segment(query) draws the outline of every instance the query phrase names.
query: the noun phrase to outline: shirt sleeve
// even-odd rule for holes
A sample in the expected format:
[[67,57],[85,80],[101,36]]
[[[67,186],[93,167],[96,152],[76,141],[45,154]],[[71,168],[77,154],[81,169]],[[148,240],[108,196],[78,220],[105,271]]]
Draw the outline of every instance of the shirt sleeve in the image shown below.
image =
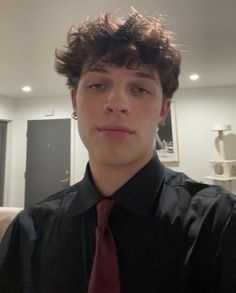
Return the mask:
[[30,275],[31,267],[31,258],[34,248],[35,235],[35,231],[32,219],[26,212],[22,212],[15,218],[8,228],[4,236],[0,245],[0,292],[8,292],[6,293],[15,292],[33,292],[32,288],[31,273]]
[[219,249],[220,268],[219,285],[219,293],[236,293],[236,204],[234,204],[232,211],[225,226],[221,243]]

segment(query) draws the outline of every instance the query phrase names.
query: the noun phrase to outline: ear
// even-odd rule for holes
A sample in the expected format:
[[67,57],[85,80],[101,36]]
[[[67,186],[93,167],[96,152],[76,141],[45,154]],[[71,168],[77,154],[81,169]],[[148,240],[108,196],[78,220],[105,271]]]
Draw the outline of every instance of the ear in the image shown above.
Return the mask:
[[76,102],[77,92],[75,88],[72,88],[70,92],[72,104],[74,112],[77,112],[77,103]]
[[165,121],[167,117],[170,110],[171,104],[171,98],[166,98],[163,103],[161,112],[160,116],[162,121]]

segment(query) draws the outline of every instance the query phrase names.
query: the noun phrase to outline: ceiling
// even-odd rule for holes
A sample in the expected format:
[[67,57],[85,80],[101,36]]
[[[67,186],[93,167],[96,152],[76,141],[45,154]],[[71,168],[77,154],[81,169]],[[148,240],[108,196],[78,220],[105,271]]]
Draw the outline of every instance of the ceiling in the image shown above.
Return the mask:
[[[88,17],[95,17],[102,12],[110,12],[117,11],[128,12],[131,5],[135,7],[139,12],[146,14],[162,14],[166,19],[166,27],[176,33],[176,38],[182,52],[183,59],[180,83],[181,88],[236,85],[236,0],[143,0],[119,0],[88,0],[84,1],[74,0],[0,0],[0,34],[1,38],[0,51],[0,95],[19,98],[24,97],[39,97],[65,95],[69,92],[65,85],[65,78],[58,75],[54,69],[54,54],[55,48],[63,45],[70,26],[79,24]],[[189,80],[189,75],[195,72],[199,73],[200,79],[194,82]],[[25,85],[29,85],[33,87],[31,93],[25,93],[20,89]]]

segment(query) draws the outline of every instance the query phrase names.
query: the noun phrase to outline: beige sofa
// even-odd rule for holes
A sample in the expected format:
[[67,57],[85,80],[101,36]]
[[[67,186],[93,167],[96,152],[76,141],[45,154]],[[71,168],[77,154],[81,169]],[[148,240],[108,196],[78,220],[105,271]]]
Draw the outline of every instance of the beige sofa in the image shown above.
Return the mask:
[[0,240],[1,242],[1,238],[2,239],[7,228],[11,222],[15,217],[17,214],[23,210],[22,208],[14,207],[0,207]]

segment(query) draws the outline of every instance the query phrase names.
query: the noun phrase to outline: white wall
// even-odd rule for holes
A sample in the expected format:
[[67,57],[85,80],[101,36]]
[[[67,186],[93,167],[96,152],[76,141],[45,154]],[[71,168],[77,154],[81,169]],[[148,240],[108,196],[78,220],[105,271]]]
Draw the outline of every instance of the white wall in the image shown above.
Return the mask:
[[[214,125],[219,123],[226,124],[230,124],[233,130],[225,133],[226,137],[225,141],[226,145],[227,159],[236,159],[236,86],[231,87],[224,87],[189,89],[179,90],[175,95],[178,129],[179,147],[180,161],[178,167],[173,167],[173,169],[183,171],[196,180],[210,183],[212,182],[202,178],[211,174],[210,166],[208,161],[214,159],[218,159],[220,158],[215,146],[215,140],[218,133],[211,130]],[[235,180],[232,184],[232,191],[236,194],[236,184]]]
[[[178,133],[180,165],[170,166],[175,170],[184,172],[194,179],[201,181],[208,182],[203,177],[211,174],[208,160],[219,158],[214,144],[217,134],[211,131],[212,125],[220,123],[232,124],[232,130],[226,137],[230,143],[229,151],[231,159],[236,157],[236,86],[232,87],[227,87],[179,90],[175,96]],[[13,99],[0,97],[0,119],[13,120],[11,132],[11,143],[8,147],[9,158],[8,163],[8,181],[6,195],[5,205],[14,206],[24,206],[24,176],[26,160],[26,134],[27,120],[42,119],[47,119],[70,118],[72,111],[70,97],[57,97],[25,99]],[[77,127],[76,122],[72,119],[72,127],[71,166],[71,183],[78,181],[83,177],[85,166],[88,159],[87,152],[82,143],[77,133]],[[233,187],[233,191],[236,195],[236,185],[234,181]],[[51,113],[54,112],[54,116],[44,116]]]
[[5,96],[0,96],[0,119],[2,120],[6,120],[8,121],[13,119],[15,115],[15,111],[16,101],[14,98],[4,97]]

